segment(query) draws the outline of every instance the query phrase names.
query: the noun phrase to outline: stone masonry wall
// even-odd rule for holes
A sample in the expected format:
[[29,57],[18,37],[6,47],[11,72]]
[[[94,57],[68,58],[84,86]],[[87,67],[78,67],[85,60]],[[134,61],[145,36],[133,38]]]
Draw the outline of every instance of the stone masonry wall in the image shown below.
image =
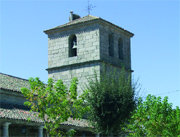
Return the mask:
[[[84,89],[82,89],[87,81],[88,78],[93,77],[95,70],[98,74],[100,73],[100,69],[99,64],[95,61],[100,59],[99,35],[99,28],[98,24],[95,24],[91,25],[82,26],[79,28],[72,28],[69,30],[49,35],[48,48],[48,77],[54,78],[55,80],[62,79],[67,86],[69,86],[71,81],[73,77],[77,77],[79,81],[78,87],[78,91],[80,92]],[[68,38],[73,34],[75,34],[77,38],[77,56],[71,57],[70,58],[68,54],[69,48],[69,43]]]
[[[100,25],[100,52],[101,57],[100,58],[105,61],[113,64],[117,66],[121,66],[123,63],[126,68],[131,69],[130,51],[130,37],[124,34],[122,30],[122,32],[119,30],[113,28],[107,25]],[[119,38],[122,38],[123,42],[123,46],[124,58],[125,59],[121,60],[118,58],[118,42]],[[109,34],[110,34],[113,33],[113,41],[114,51],[114,55],[113,57],[109,56],[108,48],[109,44]]]
[[[103,76],[104,74],[113,76],[114,77],[119,78],[121,74],[122,70],[122,68],[115,66],[114,65],[102,62],[101,61],[100,68],[100,76]],[[130,76],[131,76],[131,72],[130,71],[126,71],[127,79],[129,75]]]
[[[49,34],[48,47],[48,68],[50,68],[67,65],[78,63],[80,63],[92,60],[96,60],[100,58],[99,43],[99,28],[97,24],[93,24],[93,25],[82,26],[79,28],[72,28],[69,30],[57,33],[51,34]],[[69,49],[69,44],[68,40],[70,35],[73,35],[71,34],[75,34],[77,38],[77,56],[73,57],[69,57],[68,54]]]
[[[77,77],[79,81],[78,88],[78,93],[82,92],[84,85],[88,83],[88,78],[94,77],[95,71],[99,77],[102,73],[104,61],[106,64],[106,69],[108,74],[112,70],[116,69],[117,73],[121,71],[121,67],[124,66],[128,69],[131,69],[130,52],[130,36],[126,35],[123,31],[113,27],[111,25],[99,24],[100,23],[84,25],[83,24],[78,27],[74,28],[73,26],[65,31],[62,31],[47,35],[49,39],[48,42],[48,76],[56,80],[62,79],[67,86],[69,86],[71,81],[73,77]],[[77,56],[69,57],[69,43],[68,38],[73,34],[75,34],[77,38]],[[118,42],[119,38],[123,38],[123,45],[124,59],[120,60],[118,56]],[[114,55],[113,57],[109,56],[108,48],[109,44],[109,34],[113,33],[113,37]]]
[[57,69],[56,69],[49,71],[49,75],[48,76],[56,80],[61,79],[62,79],[65,84],[69,87],[70,83],[70,81],[71,81],[73,77],[77,77],[78,79],[78,91],[80,95],[81,93],[84,89],[85,88],[85,84],[89,83],[88,82],[88,79],[90,79],[94,78],[94,75],[96,72],[99,77],[100,73],[100,63],[96,62],[93,63],[87,63],[75,66],[68,66],[63,68]]

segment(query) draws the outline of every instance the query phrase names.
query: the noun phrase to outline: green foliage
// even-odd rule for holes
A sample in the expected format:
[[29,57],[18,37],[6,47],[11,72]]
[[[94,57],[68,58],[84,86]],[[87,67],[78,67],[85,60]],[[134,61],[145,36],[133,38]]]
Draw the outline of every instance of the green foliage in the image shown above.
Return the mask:
[[40,118],[44,121],[46,130],[47,130],[50,135],[55,136],[63,136],[67,135],[69,136],[73,135],[73,130],[69,131],[65,133],[59,129],[61,123],[66,121],[71,117],[74,119],[78,119],[82,117],[85,112],[87,111],[87,107],[83,105],[84,99],[80,98],[82,97],[77,98],[77,85],[78,83],[77,78],[72,79],[71,84],[69,89],[69,91],[65,85],[64,85],[62,80],[59,80],[55,83],[52,78],[48,79],[48,84],[45,84],[38,79],[40,78],[30,78],[29,81],[31,88],[32,89],[22,88],[21,90],[23,94],[26,98],[28,101],[24,103],[31,108],[31,111],[38,112]]
[[150,95],[149,94],[144,102],[140,98],[139,103],[137,109],[134,111],[129,123],[127,126],[128,131],[130,131],[129,137],[130,136],[136,136],[134,137],[141,136],[150,136],[148,137],[155,136],[159,136],[174,137],[179,135],[180,137],[180,111],[179,107],[176,107],[176,109],[172,109],[172,104],[168,103],[168,98],[166,97],[162,100],[161,101],[161,97],[157,97]]
[[[90,108],[89,114],[89,118],[91,121],[93,125],[96,130],[96,132],[108,135],[112,134],[118,134],[123,126],[123,125],[127,120],[130,116],[130,112],[134,110],[136,103],[134,89],[131,85],[131,79],[128,72],[126,72],[123,68],[121,72],[115,72],[115,71],[109,74],[104,73],[102,74],[104,75],[99,78],[95,75],[95,80],[90,80],[88,86],[87,84],[87,89],[84,93],[86,97],[87,103]],[[117,73],[121,73],[117,75],[116,76]]]

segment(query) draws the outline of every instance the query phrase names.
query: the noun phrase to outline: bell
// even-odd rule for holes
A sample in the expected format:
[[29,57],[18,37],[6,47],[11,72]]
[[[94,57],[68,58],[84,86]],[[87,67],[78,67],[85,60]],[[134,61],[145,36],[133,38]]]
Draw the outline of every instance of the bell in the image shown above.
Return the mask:
[[72,49],[73,49],[77,48],[77,44],[74,40],[73,45]]

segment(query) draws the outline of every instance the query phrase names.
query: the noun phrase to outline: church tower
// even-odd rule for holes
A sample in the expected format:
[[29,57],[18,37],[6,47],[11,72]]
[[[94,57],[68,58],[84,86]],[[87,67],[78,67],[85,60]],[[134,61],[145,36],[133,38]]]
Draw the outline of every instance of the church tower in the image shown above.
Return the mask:
[[74,14],[71,11],[69,19],[69,22],[63,25],[58,26],[54,28],[44,31],[48,36],[48,67],[47,69],[48,73],[48,77],[52,77],[56,80],[61,79],[68,85],[73,77],[77,77],[79,82],[78,92],[82,90],[80,88],[86,83],[88,78],[94,77],[94,72],[96,72],[98,76],[101,76],[103,67],[106,66],[106,70],[110,72],[113,68],[120,72],[123,65],[127,71],[131,72],[131,64],[130,43],[130,39],[134,34],[130,32],[101,18],[89,15],[81,18],[79,15]]

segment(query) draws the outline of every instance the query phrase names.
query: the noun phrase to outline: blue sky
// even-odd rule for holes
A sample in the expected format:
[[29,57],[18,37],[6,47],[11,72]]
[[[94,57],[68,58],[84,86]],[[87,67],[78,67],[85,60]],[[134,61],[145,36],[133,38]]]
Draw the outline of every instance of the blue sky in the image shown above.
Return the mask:
[[[168,96],[171,103],[175,106],[180,106],[180,1],[176,0],[91,0],[91,3],[96,7],[91,11],[91,15],[98,16],[124,28],[134,33],[135,35],[131,41],[131,50],[132,68],[134,71],[133,75],[136,80],[138,79],[142,89],[140,95],[144,97],[148,94],[160,95],[161,97]],[[40,77],[40,79],[46,82],[48,75],[46,69],[48,65],[48,38],[42,31],[68,22],[69,12],[72,10],[81,16],[87,16],[87,0],[0,0],[0,72],[28,79],[30,77]]]

